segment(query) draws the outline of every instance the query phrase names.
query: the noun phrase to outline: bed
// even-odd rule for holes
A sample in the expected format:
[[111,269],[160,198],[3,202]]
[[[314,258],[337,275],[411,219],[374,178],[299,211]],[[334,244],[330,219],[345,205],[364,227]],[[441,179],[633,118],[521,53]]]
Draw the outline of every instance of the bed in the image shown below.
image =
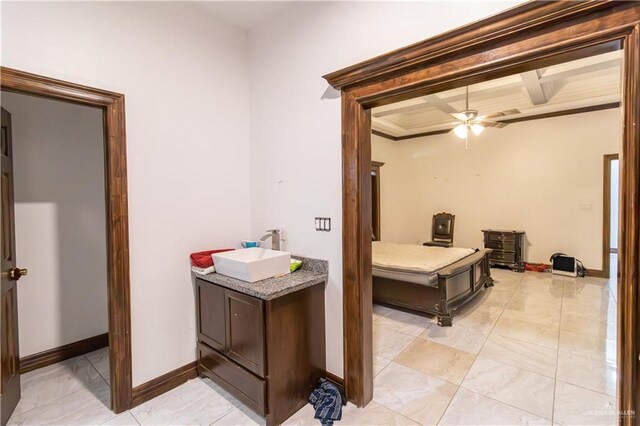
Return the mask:
[[490,275],[489,260],[490,249],[451,248],[389,243],[377,241],[372,241],[373,302],[377,303],[415,310],[437,316],[437,323],[441,326],[451,326],[453,312],[476,296],[486,287],[493,286],[493,280]]

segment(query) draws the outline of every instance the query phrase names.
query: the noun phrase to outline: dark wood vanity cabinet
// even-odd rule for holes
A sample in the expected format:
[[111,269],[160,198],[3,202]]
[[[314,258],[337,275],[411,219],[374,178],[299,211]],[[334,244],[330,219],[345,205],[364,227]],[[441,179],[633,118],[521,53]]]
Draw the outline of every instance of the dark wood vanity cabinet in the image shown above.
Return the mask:
[[198,331],[198,368],[199,374],[210,378],[267,420],[267,424],[280,424],[307,403],[308,396],[325,372],[324,284],[319,284],[269,300],[264,300],[196,278],[197,327]]

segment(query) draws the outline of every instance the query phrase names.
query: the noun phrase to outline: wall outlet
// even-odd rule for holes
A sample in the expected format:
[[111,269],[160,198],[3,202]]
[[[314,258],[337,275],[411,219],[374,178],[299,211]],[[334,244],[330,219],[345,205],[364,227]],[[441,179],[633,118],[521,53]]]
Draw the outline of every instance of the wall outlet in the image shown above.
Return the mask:
[[584,211],[588,211],[592,210],[593,205],[591,204],[593,203],[580,203],[579,208]]
[[316,231],[329,232],[331,231],[331,218],[325,217],[316,217],[315,220],[315,229]]

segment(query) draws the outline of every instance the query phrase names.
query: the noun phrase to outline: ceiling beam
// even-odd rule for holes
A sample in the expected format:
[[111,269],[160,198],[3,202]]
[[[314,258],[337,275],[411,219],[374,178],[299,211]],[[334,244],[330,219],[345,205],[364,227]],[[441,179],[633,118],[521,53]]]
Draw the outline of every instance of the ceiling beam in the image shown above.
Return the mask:
[[[496,122],[508,124],[530,121],[551,118],[584,113],[610,109],[621,107],[621,102],[609,102],[607,103],[587,106],[539,114],[532,115],[521,117],[496,121]],[[372,133],[396,141],[398,141],[447,133],[451,131],[451,129],[441,129],[437,130],[399,136],[387,134],[373,130]]]
[[454,108],[448,103],[436,95],[432,94],[423,97],[423,99],[430,105],[447,114],[456,114],[460,112]]
[[376,118],[384,117],[389,115],[393,115],[401,113],[411,112],[425,108],[428,105],[422,101],[421,103],[404,106],[396,107],[392,107],[392,108],[377,112],[373,112],[373,117]]
[[520,74],[521,78],[526,90],[529,97],[533,105],[542,105],[547,103],[549,99],[547,97],[544,91],[540,78],[539,74],[537,70],[532,70]]
[[621,58],[617,58],[610,60],[591,64],[581,67],[546,75],[540,76],[539,80],[542,84],[558,80],[562,80],[579,75],[599,71],[606,70],[612,68],[621,66]]
[[497,121],[501,123],[509,124],[527,121],[543,119],[583,113],[599,111],[608,109],[619,108],[621,104],[620,102],[612,102],[610,103],[602,104],[557,111],[527,116],[508,119]]
[[[398,107],[393,107],[394,103],[386,107],[380,107],[385,109],[373,113],[373,118],[378,118],[396,114],[416,111],[424,108],[429,105],[426,100],[427,96],[419,99],[426,101],[423,103],[417,103],[404,106],[403,107],[401,102]],[[501,86],[496,86],[483,89],[483,88],[470,89],[470,96],[472,99],[474,95],[478,95],[486,92],[490,92],[494,95],[511,94],[516,87],[521,87],[521,81],[516,83],[508,83]],[[465,100],[465,93],[439,98],[442,102],[449,104],[455,102]]]
[[[544,74],[540,75],[540,71],[536,72],[535,70],[527,72],[532,76],[534,72],[540,85],[566,79],[583,74],[594,72],[601,71],[620,66],[621,62],[621,58],[617,58],[595,63],[551,74]],[[419,99],[426,101],[409,105],[404,105],[401,102],[398,107],[393,107],[393,104],[386,107],[382,107],[382,110],[377,112],[374,109],[373,117],[378,118],[403,113],[407,113],[420,110],[427,106],[429,96],[437,96],[435,95],[430,95]],[[487,92],[491,92],[496,96],[511,93],[516,87],[520,87],[521,83],[512,81],[500,86],[476,89],[470,88],[470,96],[477,95]],[[441,101],[448,104],[465,99],[465,93],[445,97],[437,98]]]
[[378,130],[372,129],[372,135],[378,136],[384,138],[394,141],[398,141],[398,137],[394,136],[384,132]]

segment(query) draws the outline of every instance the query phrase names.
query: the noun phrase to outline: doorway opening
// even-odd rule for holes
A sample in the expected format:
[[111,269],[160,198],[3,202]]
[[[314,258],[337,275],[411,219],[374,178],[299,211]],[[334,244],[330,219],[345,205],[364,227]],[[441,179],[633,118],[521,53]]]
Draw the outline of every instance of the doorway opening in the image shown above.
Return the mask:
[[618,248],[619,226],[619,199],[620,173],[620,162],[618,154],[609,154],[604,155],[603,184],[603,249],[603,272],[605,276],[613,279],[618,277]]
[[22,389],[16,416],[36,408],[84,389],[95,395],[106,407],[110,407],[108,387],[109,377],[108,335],[107,266],[103,115],[102,109],[15,93],[2,92],[2,107],[10,116],[13,175],[13,205],[15,229],[15,257],[18,265],[29,272],[17,282],[19,351]]
[[[104,236],[106,222],[106,269],[108,312],[108,356],[110,369],[108,376],[111,411],[119,413],[132,407],[131,339],[128,224],[127,179],[124,104],[124,95],[44,77],[0,66],[2,77],[0,84],[1,91],[28,95],[86,106],[99,108],[103,125],[104,209],[104,219],[101,231]],[[2,333],[2,382],[0,400],[2,407],[2,423],[6,421],[20,399],[20,363],[18,335],[17,294],[17,281],[22,272],[16,265],[13,212],[13,185],[5,171],[11,170],[12,164],[11,150],[4,143],[9,132],[5,126],[3,113],[3,237],[11,236],[3,239],[3,253],[2,294],[2,322],[12,332]],[[83,345],[104,345],[104,333],[94,340],[83,341]],[[60,352],[68,351],[68,347],[61,346]],[[5,386],[9,383],[18,385]]]
[[[382,196],[382,239],[372,242],[374,396],[376,402],[421,424],[481,424],[484,419],[468,406],[490,402],[496,417],[518,425],[514,412],[525,418],[530,413],[552,422],[590,424],[595,420],[581,403],[588,394],[592,405],[600,407],[616,406],[616,320],[615,281],[602,277],[602,156],[619,150],[621,133],[620,48],[606,52],[406,100],[371,109],[371,159],[385,162],[385,178]],[[548,259],[560,251],[580,260],[588,272],[585,278],[551,273]],[[576,363],[604,367],[590,372],[589,382],[577,376]],[[518,381],[501,381],[505,375],[537,382],[536,392]],[[403,393],[409,383],[420,383],[400,401],[382,395]],[[429,412],[414,409],[424,400],[434,401]],[[610,411],[598,419],[616,422],[616,415]],[[587,341],[596,349],[584,347]],[[434,381],[443,387],[430,387]],[[465,123],[468,115],[476,117]]]
[[373,399],[372,315],[371,190],[370,170],[371,160],[371,109],[400,101],[544,67],[584,56],[586,50],[591,55],[608,51],[613,46],[623,47],[622,74],[622,114],[623,118],[621,152],[620,230],[619,253],[620,277],[618,287],[617,335],[618,371],[618,411],[613,408],[622,425],[636,424],[635,414],[638,401],[638,338],[637,279],[639,268],[640,213],[636,203],[640,189],[637,177],[640,165],[640,134],[636,131],[640,111],[640,95],[637,76],[640,72],[640,6],[633,3],[600,3],[530,2],[489,18],[329,74],[325,78],[342,96],[343,212],[343,293],[344,315],[344,378],[347,398],[362,407]]

